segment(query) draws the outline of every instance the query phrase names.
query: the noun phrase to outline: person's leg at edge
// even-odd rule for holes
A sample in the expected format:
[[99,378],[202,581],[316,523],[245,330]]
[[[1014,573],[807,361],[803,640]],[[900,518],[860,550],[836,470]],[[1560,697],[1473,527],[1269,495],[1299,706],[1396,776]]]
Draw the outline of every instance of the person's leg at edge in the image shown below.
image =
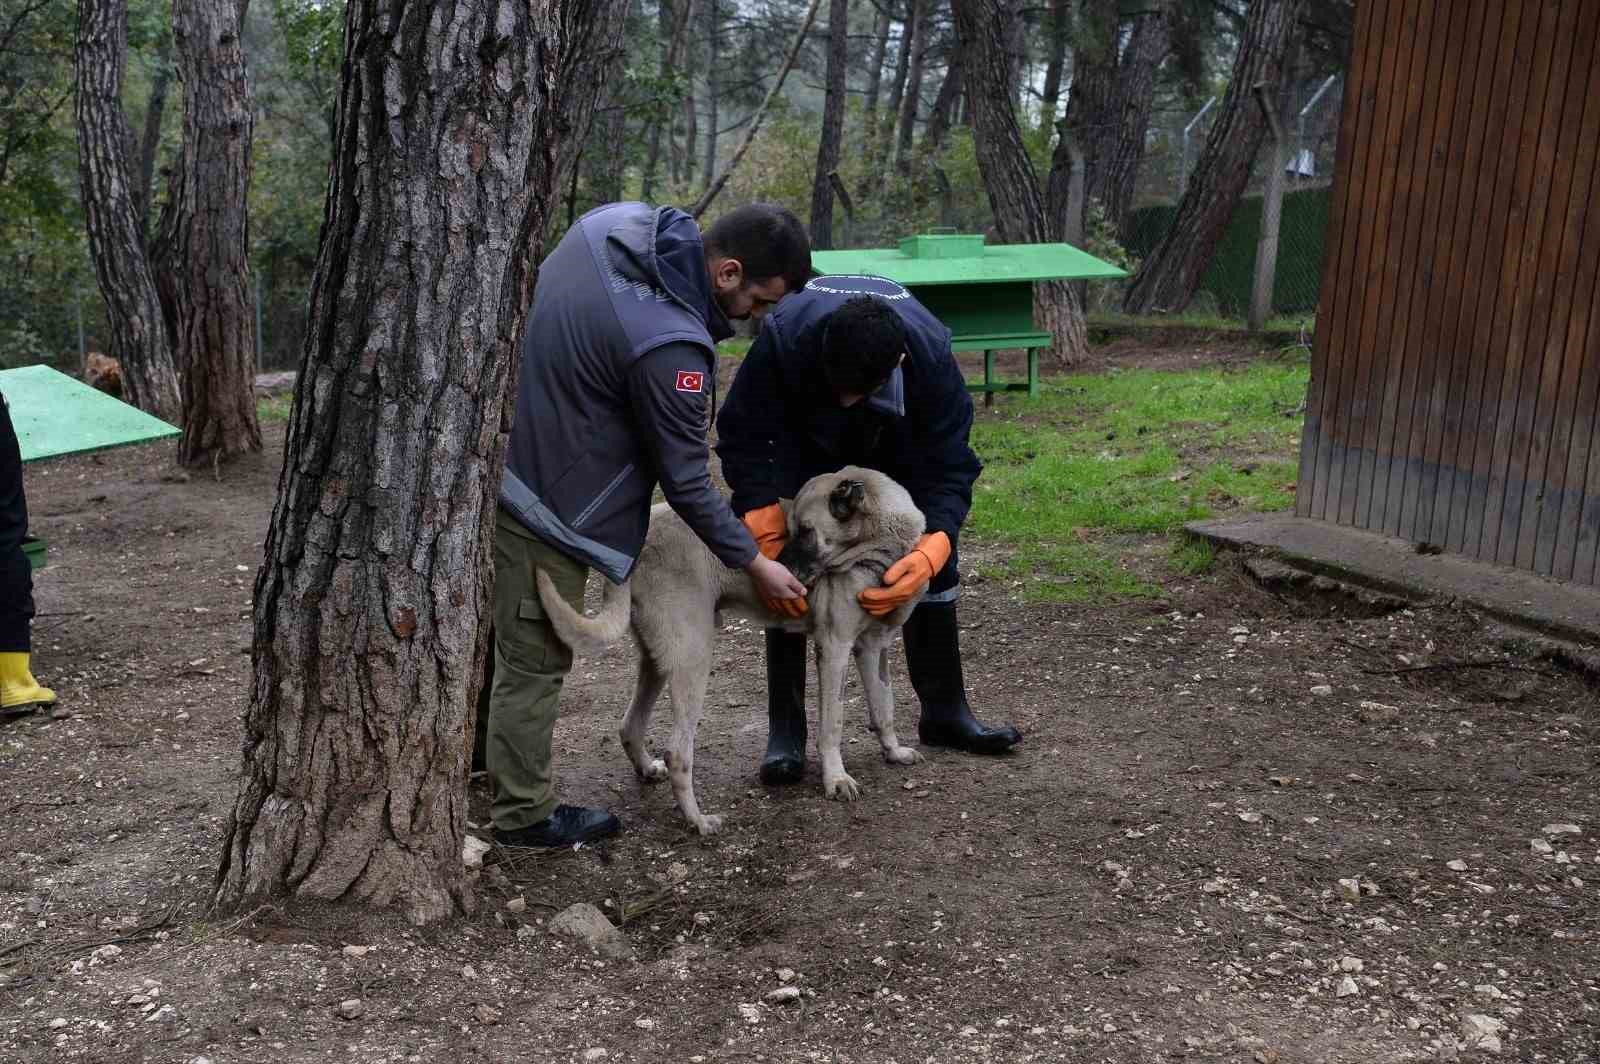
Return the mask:
[[22,546],[29,521],[23,487],[20,447],[5,402],[0,399],[0,712],[5,715],[26,714],[55,703],[55,692],[38,684],[31,671],[31,621],[34,615],[31,567]]
[[950,747],[977,754],[999,754],[1009,751],[1023,736],[1012,725],[988,726],[977,719],[968,703],[960,655],[956,601],[959,596],[958,550],[954,541],[947,564],[931,581],[927,591],[906,622],[902,631],[910,680],[922,706],[918,736],[923,744]]
[[564,598],[578,605],[582,602],[586,568],[531,536],[503,511],[498,514],[495,541],[494,644],[495,661],[486,740],[486,761],[494,792],[491,809],[495,839],[503,845],[562,846],[608,837],[621,828],[616,816],[604,810],[562,804],[556,800],[552,767],[552,740],[563,682],[572,665],[572,652],[557,638],[538,597],[535,570],[545,569]]
[[800,781],[804,771],[807,731],[804,701],[808,640],[804,634],[770,628],[765,631],[769,729],[768,744],[759,769],[759,778],[766,784],[780,784]]

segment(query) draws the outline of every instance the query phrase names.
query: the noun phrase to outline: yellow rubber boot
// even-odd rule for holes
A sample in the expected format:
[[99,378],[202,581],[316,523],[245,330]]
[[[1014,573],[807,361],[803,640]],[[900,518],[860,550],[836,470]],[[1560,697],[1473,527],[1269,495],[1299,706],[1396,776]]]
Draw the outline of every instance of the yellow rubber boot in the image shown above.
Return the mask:
[[0,652],[0,710],[13,711],[51,705],[56,702],[56,695],[52,690],[40,686],[31,673],[29,665],[30,655],[25,652]]

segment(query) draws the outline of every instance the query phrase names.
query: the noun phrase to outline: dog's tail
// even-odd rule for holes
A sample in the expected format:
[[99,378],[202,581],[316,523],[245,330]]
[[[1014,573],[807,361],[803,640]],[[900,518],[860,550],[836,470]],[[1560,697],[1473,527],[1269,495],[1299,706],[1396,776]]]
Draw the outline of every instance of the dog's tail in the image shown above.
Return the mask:
[[628,630],[631,608],[631,592],[628,582],[617,586],[606,581],[601,610],[593,617],[587,616],[570,604],[560,593],[547,573],[541,569],[536,576],[540,600],[559,638],[579,657],[596,656],[620,640]]

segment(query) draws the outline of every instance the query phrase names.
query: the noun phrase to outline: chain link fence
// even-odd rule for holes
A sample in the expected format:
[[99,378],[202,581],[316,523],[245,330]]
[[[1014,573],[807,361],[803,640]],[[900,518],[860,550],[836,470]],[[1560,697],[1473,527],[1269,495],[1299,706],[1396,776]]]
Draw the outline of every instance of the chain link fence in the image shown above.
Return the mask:
[[[15,275],[0,281],[0,369],[42,364],[76,376],[82,369],[87,352],[110,353],[110,334],[104,306],[90,265],[86,262],[79,268],[44,274]],[[252,274],[258,371],[270,372],[296,368],[301,354],[309,295],[303,275],[278,279],[263,271]]]
[[[1291,95],[1290,121],[1285,124],[1285,181],[1273,291],[1273,315],[1303,319],[1315,314],[1341,110],[1343,78],[1334,75],[1298,84]],[[1128,251],[1141,259],[1156,247],[1170,224],[1215,120],[1220,100],[1214,97],[1191,113],[1164,116],[1152,130],[1135,187],[1134,205],[1124,222],[1120,238]],[[1243,319],[1249,310],[1266,180],[1273,157],[1268,140],[1259,154],[1245,192],[1228,225],[1189,312],[1202,315]]]

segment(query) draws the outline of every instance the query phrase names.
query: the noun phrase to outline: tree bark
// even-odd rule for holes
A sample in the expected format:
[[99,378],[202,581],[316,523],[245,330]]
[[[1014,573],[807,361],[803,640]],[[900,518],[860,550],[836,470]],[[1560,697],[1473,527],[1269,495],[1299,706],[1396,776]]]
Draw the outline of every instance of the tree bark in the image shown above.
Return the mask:
[[706,38],[708,62],[706,75],[707,87],[707,122],[702,180],[707,184],[714,178],[718,146],[719,101],[720,93],[719,78],[721,19],[719,0],[703,0],[706,14]]
[[919,151],[922,157],[932,157],[938,153],[952,125],[954,109],[962,93],[963,79],[962,62],[959,49],[954,49],[951,54],[945,77],[929,114]]
[[144,247],[144,231],[134,202],[127,148],[131,137],[120,99],[127,54],[127,0],[79,0],[75,54],[79,171],[89,244],[110,327],[113,356],[120,361],[126,397],[133,405],[166,421],[177,422],[181,413],[177,377],[159,300]]
[[[682,148],[674,154],[674,179],[679,182],[692,181],[699,161],[698,142],[698,112],[695,89],[695,83],[698,49],[691,45],[683,50],[682,66],[685,88],[682,106],[684,137]],[[704,0],[683,0],[688,5],[684,16],[691,26],[695,25],[694,17]]]
[[1132,207],[1137,178],[1142,162],[1156,93],[1158,72],[1170,52],[1174,11],[1172,2],[1165,2],[1137,18],[1119,64],[1112,140],[1102,148],[1097,167],[1086,175],[1087,195],[1102,203],[1107,216],[1121,231]]
[[459,0],[446,20],[424,0],[351,0],[347,8],[336,142],[322,240],[310,295],[308,332],[286,444],[284,469],[255,588],[253,686],[246,716],[241,788],[228,824],[217,880],[217,902],[235,907],[269,894],[401,909],[414,923],[440,918],[473,905],[461,862],[472,717],[486,644],[492,537],[520,335],[564,161],[564,140],[584,128],[625,23],[625,0]]
[[810,210],[810,236],[813,249],[824,250],[833,247],[832,224],[834,194],[829,175],[838,168],[842,138],[848,56],[847,48],[849,0],[830,0],[829,31],[825,81],[826,85],[822,127],[819,139]]
[[150,233],[150,209],[153,197],[153,182],[166,100],[172,76],[171,66],[164,60],[154,75],[149,99],[147,103],[139,156],[139,174],[135,197],[141,228],[146,234]]
[[[659,0],[659,32],[662,39],[659,72],[663,79],[675,72],[687,30],[689,16],[691,12],[689,0],[680,0],[680,5],[676,8],[667,0]],[[651,120],[647,140],[647,153],[642,175],[641,199],[653,202],[654,187],[662,149],[663,132],[671,141],[674,109],[664,109]]]
[[171,334],[178,362],[182,367],[183,434],[178,447],[178,463],[187,466],[212,465],[263,448],[253,389],[256,366],[254,316],[249,283],[247,201],[252,169],[253,108],[241,44],[237,7],[208,0],[172,0],[172,18],[176,56],[184,92],[183,145],[151,258],[170,304]]
[[1054,125],[1059,105],[1062,80],[1069,37],[1070,11],[1070,0],[1051,0],[1049,20],[1049,44],[1044,81],[1041,92],[1041,129],[1047,129]]
[[[1058,241],[1065,206],[1045,202],[1037,175],[1027,153],[1017,119],[1006,48],[1007,25],[998,0],[952,0],[979,164],[1001,239],[1009,243]],[[1035,285],[1035,310],[1037,325],[1053,334],[1053,358],[1062,365],[1072,365],[1087,355],[1087,331],[1081,304],[1070,283],[1050,281]],[[1064,196],[1071,183],[1052,173],[1051,189]],[[1057,152],[1058,165],[1066,165],[1066,153]]]
[[895,169],[902,174],[909,174],[911,157],[930,33],[932,0],[912,0],[915,10],[915,29],[912,36],[908,76],[900,104],[897,142],[895,149]]
[[877,15],[869,64],[867,89],[864,95],[863,118],[864,135],[863,142],[869,153],[876,141],[879,105],[883,82],[883,68],[887,54],[887,47],[892,19],[888,0],[881,0],[877,9]]
[[1124,310],[1136,314],[1183,310],[1192,299],[1247,183],[1266,130],[1265,118],[1253,97],[1253,85],[1264,82],[1277,85],[1282,77],[1285,50],[1305,0],[1252,0],[1234,66],[1220,110],[1171,225],[1135,275],[1124,298]]
[[879,130],[871,149],[869,173],[875,189],[880,184],[890,159],[906,83],[910,67],[910,52],[921,45],[914,39],[919,5],[932,0],[906,0],[907,6],[906,16],[901,25],[901,31],[896,51],[895,73]]

